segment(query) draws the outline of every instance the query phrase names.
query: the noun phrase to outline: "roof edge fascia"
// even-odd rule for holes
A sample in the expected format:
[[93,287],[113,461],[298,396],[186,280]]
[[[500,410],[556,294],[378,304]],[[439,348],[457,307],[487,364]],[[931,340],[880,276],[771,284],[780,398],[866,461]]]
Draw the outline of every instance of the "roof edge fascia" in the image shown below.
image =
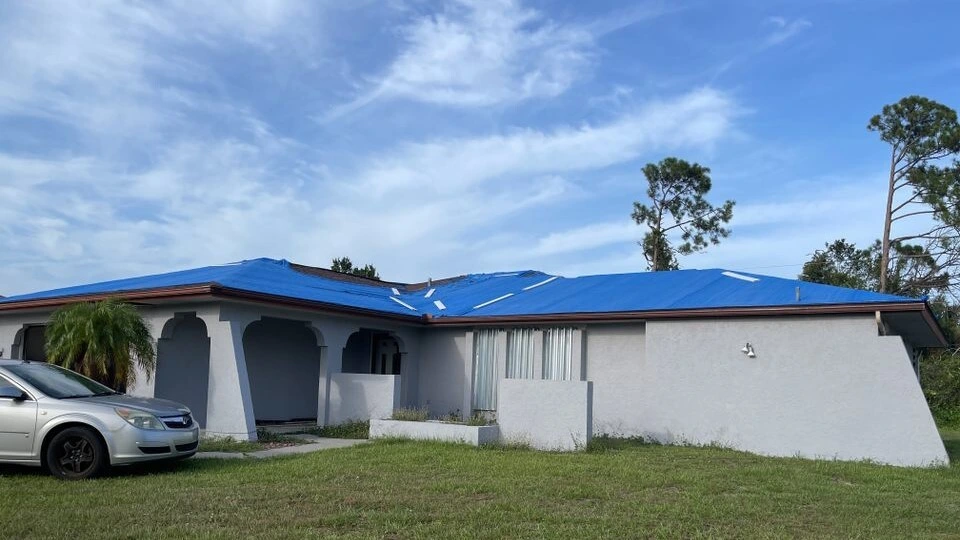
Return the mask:
[[77,301],[93,301],[115,298],[131,301],[210,296],[276,304],[287,306],[328,311],[345,314],[419,323],[425,326],[478,326],[512,324],[523,324],[617,322],[632,322],[652,320],[762,316],[817,315],[835,315],[880,312],[920,312],[939,340],[945,347],[948,342],[929,305],[924,301],[845,304],[827,304],[796,306],[760,306],[616,312],[592,313],[569,313],[532,315],[432,317],[428,314],[405,315],[255,292],[227,287],[214,283],[118,292],[65,296],[0,303],[0,313],[39,308],[54,308]]

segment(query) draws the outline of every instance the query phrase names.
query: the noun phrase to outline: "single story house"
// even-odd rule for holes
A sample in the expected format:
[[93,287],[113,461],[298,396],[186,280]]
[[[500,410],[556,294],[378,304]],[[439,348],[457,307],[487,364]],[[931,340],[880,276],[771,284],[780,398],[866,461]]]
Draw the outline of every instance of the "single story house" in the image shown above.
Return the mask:
[[412,284],[378,281],[273,259],[254,260],[14,296],[0,300],[0,347],[8,357],[44,360],[43,329],[51,311],[67,303],[120,296],[138,307],[157,338],[158,364],[154,377],[141,376],[129,393],[167,398],[187,404],[207,434],[254,440],[257,425],[293,422],[336,424],[350,420],[387,417],[398,407],[427,407],[433,416],[480,413],[530,422],[530,429],[564,430],[567,417],[592,434],[639,436],[667,443],[717,444],[767,455],[874,461],[899,465],[922,466],[946,463],[948,459],[918,382],[918,349],[945,345],[945,337],[925,300],[717,269],[587,276],[570,278],[529,271],[476,274]]

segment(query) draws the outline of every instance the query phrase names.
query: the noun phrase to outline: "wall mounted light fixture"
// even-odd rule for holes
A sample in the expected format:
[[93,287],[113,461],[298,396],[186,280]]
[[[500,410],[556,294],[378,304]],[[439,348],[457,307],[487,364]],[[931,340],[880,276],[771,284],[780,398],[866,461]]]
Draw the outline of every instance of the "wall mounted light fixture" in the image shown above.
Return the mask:
[[751,343],[747,342],[745,346],[741,349],[741,352],[750,358],[755,358],[756,356],[754,349]]

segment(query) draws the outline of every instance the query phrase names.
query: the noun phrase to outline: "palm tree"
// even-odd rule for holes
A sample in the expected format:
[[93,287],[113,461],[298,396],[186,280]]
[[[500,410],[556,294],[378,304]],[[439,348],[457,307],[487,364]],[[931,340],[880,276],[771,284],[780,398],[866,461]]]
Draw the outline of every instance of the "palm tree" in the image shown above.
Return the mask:
[[150,330],[143,319],[133,306],[116,299],[108,299],[97,302],[85,302],[69,305],[59,309],[52,314],[46,330],[46,353],[49,361],[87,376],[115,389],[123,391],[136,380],[136,366],[143,370],[149,380],[156,367],[156,355]]

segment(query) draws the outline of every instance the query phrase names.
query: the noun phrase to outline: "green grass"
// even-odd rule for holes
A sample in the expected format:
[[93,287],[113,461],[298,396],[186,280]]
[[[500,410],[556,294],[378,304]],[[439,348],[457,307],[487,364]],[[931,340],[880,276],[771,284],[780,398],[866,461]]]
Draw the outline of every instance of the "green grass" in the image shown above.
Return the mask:
[[[75,483],[57,481],[32,469],[0,468],[0,536],[15,538],[77,538],[115,536],[134,538],[235,537],[295,538],[340,535],[359,538],[648,537],[955,537],[960,531],[960,466],[936,469],[907,469],[859,463],[821,462],[789,458],[766,458],[719,448],[670,447],[615,441],[593,445],[590,452],[563,454],[497,447],[479,449],[439,443],[380,441],[356,447],[272,460],[194,460],[145,469],[123,469],[111,477]],[[960,462],[960,432],[944,433],[955,459]]]
[[369,438],[369,421],[354,421],[336,425],[320,427],[307,430],[304,432],[321,437],[351,439],[365,439]]

